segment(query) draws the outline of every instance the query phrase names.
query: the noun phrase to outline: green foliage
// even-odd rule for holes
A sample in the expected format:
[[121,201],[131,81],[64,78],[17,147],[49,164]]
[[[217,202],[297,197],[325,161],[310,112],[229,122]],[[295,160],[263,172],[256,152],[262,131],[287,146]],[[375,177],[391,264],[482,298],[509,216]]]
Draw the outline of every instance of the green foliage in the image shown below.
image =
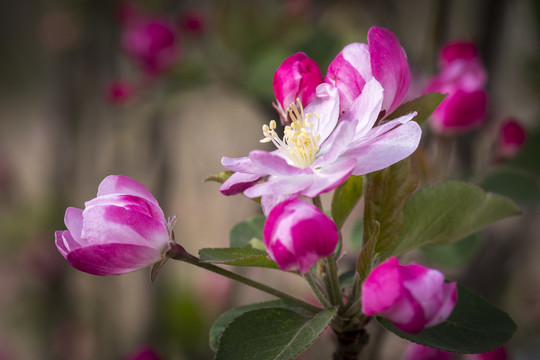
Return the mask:
[[448,95],[434,92],[433,93],[429,93],[411,101],[403,104],[393,111],[387,118],[389,120],[397,118],[408,114],[415,111],[418,112],[414,119],[417,123],[422,124],[425,122],[437,107],[444,99]]
[[278,268],[277,264],[268,258],[266,251],[247,246],[240,248],[207,248],[199,250],[200,261],[206,263],[231,265],[240,266],[251,266],[273,268]]
[[291,310],[282,308],[264,308],[246,312],[235,318],[224,331],[220,339],[215,360],[236,360],[240,359],[267,360],[285,360],[294,359],[309,347],[322,333],[328,326],[333,319],[337,311],[333,308],[323,310],[311,318]]
[[341,229],[341,228],[362,195],[362,176],[357,176],[351,175],[348,180],[338,187],[335,191],[332,199],[331,208],[332,217],[338,228]]
[[372,238],[374,232],[379,231],[378,238],[374,239],[374,251],[377,253],[383,253],[394,247],[398,239],[399,234],[403,221],[403,208],[406,200],[416,187],[417,183],[417,178],[411,172],[409,159],[405,159],[385,169],[375,173],[369,180],[369,185],[365,199],[364,222],[364,242]]
[[250,243],[251,239],[257,239],[261,241],[263,240],[263,231],[264,223],[266,218],[262,215],[258,215],[248,220],[237,223],[231,230],[229,236],[230,247],[242,247]]
[[473,258],[480,246],[480,243],[478,234],[473,234],[459,241],[450,244],[438,246],[427,246],[421,248],[422,254],[428,259],[449,266],[457,266],[462,265]]
[[440,245],[452,243],[478,231],[495,221],[510,216],[520,214],[519,210],[511,200],[501,196],[485,192],[477,186],[461,182],[451,181],[422,189],[410,197],[404,208],[404,223],[399,236],[399,240],[392,249],[386,252],[384,257],[396,256],[415,248],[427,245]]
[[490,173],[480,184],[483,189],[509,197],[520,204],[531,205],[540,202],[540,179],[538,176],[531,173],[510,168],[504,168],[497,171]]
[[493,350],[505,344],[511,337],[516,329],[516,325],[507,314],[465,287],[458,285],[458,301],[450,317],[444,323],[426,329],[418,334],[406,333],[398,329],[385,319],[378,317],[377,319],[385,328],[399,336],[408,340],[419,344],[452,352],[467,353],[481,353]]
[[217,351],[220,337],[231,322],[241,315],[249,311],[267,308],[282,308],[292,310],[304,315],[307,315],[304,309],[289,303],[283,300],[273,300],[264,302],[251,304],[234,308],[229,310],[221,315],[212,325],[209,336],[209,345],[212,350]]
[[207,182],[211,181],[216,182],[222,184],[231,177],[234,172],[232,171],[223,171],[225,172],[220,172],[206,177],[203,182]]

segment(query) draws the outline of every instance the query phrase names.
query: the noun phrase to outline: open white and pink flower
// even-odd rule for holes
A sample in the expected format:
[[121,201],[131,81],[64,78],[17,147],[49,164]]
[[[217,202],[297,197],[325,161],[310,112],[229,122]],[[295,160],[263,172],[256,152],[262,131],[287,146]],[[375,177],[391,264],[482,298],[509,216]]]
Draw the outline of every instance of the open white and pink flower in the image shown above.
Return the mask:
[[383,88],[377,80],[373,78],[366,82],[361,93],[346,112],[340,115],[340,98],[338,89],[326,83],[320,84],[317,88],[315,97],[304,110],[301,100],[289,107],[289,116],[293,121],[285,128],[283,138],[277,134],[275,120],[262,128],[264,137],[260,142],[272,142],[278,150],[270,152],[259,150],[251,151],[247,157],[237,158],[222,157],[222,165],[235,172],[219,189],[224,195],[232,195],[242,192],[249,198],[261,197],[263,210],[267,214],[276,203],[295,195],[301,195],[312,198],[335,188],[345,181],[351,174],[362,175],[385,168],[409,156],[417,147],[422,133],[418,124],[412,120],[416,112],[375,126],[383,103]]

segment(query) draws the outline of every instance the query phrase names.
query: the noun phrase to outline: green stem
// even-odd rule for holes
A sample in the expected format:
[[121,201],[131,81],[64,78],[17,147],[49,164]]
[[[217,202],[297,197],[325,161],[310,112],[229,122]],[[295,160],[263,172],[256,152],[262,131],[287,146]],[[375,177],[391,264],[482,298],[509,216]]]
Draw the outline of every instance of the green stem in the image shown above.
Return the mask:
[[309,270],[307,273],[303,275],[304,278],[313,291],[316,297],[323,307],[327,308],[331,306],[328,296],[317,280],[313,277],[313,273]]
[[314,205],[322,211],[323,211],[323,207],[322,202],[320,196],[317,196],[312,199]]
[[190,254],[181,246],[175,243],[173,244],[167,255],[168,257],[177,260],[183,261],[226,277],[262,291],[297,305],[313,313],[317,313],[321,311],[321,309],[304,301],[294,297],[288,294],[248,278],[242,276],[217,266],[209,263],[202,262],[196,257]]
[[330,294],[332,294],[331,297],[333,300],[333,305],[336,305],[342,308],[343,304],[341,291],[340,289],[336,263],[335,261],[335,257],[331,255],[324,259],[326,264],[327,276],[329,288],[327,289]]

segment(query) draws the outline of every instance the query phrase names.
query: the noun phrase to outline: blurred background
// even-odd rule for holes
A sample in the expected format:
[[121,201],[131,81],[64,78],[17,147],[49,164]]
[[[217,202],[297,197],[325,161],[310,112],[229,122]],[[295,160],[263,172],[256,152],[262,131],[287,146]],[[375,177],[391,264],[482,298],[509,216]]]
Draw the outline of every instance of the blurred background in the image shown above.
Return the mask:
[[[412,0],[356,1],[288,0],[208,0],[196,2],[164,0],[123,2],[112,0],[22,0],[2,3],[0,21],[0,359],[134,359],[141,353],[161,359],[212,359],[208,343],[208,328],[226,308],[269,298],[182,263],[168,262],[154,283],[150,283],[148,269],[121,276],[95,277],[72,269],[54,246],[54,231],[64,229],[63,218],[66,206],[84,207],[84,202],[94,197],[101,179],[110,174],[124,174],[142,182],[157,197],[167,216],[177,214],[176,239],[193,254],[203,247],[227,247],[229,229],[237,222],[258,214],[257,204],[241,196],[227,198],[219,193],[217,184],[202,182],[207,175],[222,171],[221,156],[239,157],[260,146],[261,125],[278,117],[273,108],[272,73],[287,56],[302,50],[318,62],[323,72],[342,47],[351,42],[365,42],[368,29],[376,24],[394,31],[406,51],[413,74],[409,99],[422,94],[426,81],[436,72],[439,47],[451,40],[475,41],[488,72],[489,111],[485,127],[455,139],[455,157],[467,165],[475,151],[486,151],[497,125],[510,116],[520,120],[527,132],[527,143],[521,154],[507,163],[488,164],[493,175],[479,180],[486,187],[514,198],[524,215],[497,223],[475,238],[450,248],[432,249],[407,256],[445,270],[450,278],[462,281],[508,312],[518,324],[518,331],[508,346],[515,359],[540,359],[540,253],[538,191],[540,168],[537,130],[540,118],[540,0]],[[237,271],[310,300],[308,288],[292,276],[274,271],[242,268]],[[400,359],[405,342],[374,327],[367,358]],[[329,359],[333,350],[330,333],[301,359]],[[465,170],[450,177],[468,176]]]

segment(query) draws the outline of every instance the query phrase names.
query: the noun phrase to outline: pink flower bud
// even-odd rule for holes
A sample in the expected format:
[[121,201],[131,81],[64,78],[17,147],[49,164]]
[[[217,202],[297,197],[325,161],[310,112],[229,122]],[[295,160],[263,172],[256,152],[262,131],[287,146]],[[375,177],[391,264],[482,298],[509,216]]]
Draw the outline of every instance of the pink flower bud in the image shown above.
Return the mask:
[[487,73],[480,59],[475,44],[468,42],[454,42],[446,45],[441,51],[441,71],[433,77],[427,87],[425,92],[437,92],[448,94],[431,116],[431,127],[438,133],[444,135],[452,135],[467,132],[483,124],[486,118],[488,97],[485,88]]
[[369,275],[362,286],[362,311],[369,316],[377,314],[381,315],[400,329],[406,332],[413,333],[421,332],[424,328],[436,325],[446,320],[451,313],[457,301],[457,294],[456,283],[445,283],[443,274],[439,271],[415,264],[400,265],[396,257],[391,257],[376,267]]
[[308,105],[315,96],[316,87],[322,82],[322,77],[320,69],[315,61],[302,52],[298,52],[288,58],[279,66],[274,75],[273,84],[277,105],[274,106],[280,115],[281,120],[284,125],[288,125],[291,121],[288,117],[287,109],[290,104],[295,103],[298,98],[304,107]]
[[119,79],[110,82],[107,87],[106,92],[107,90],[106,96],[108,101],[112,104],[121,105],[126,103],[131,100],[135,92],[135,88],[132,83],[124,80]]
[[137,62],[145,73],[152,76],[156,76],[172,66],[176,61],[178,57],[177,35],[172,25],[166,18],[160,17],[148,17],[140,16],[127,23],[122,35],[122,41],[123,47],[127,54]]
[[161,357],[156,353],[152,347],[148,346],[144,346],[137,349],[132,353],[125,358],[125,360],[161,360]]
[[321,258],[332,254],[337,244],[339,237],[335,223],[315,206],[309,202],[293,197],[278,204],[272,209],[265,223],[263,232],[264,242],[269,255],[278,265],[284,271],[296,270],[305,273]]
[[450,360],[454,358],[454,354],[443,350],[437,349],[410,342],[405,352],[404,360]]
[[522,125],[516,120],[512,118],[509,118],[501,124],[499,131],[497,154],[498,159],[509,159],[514,157],[521,149],[524,145],[526,140],[526,133]]
[[170,246],[169,231],[163,212],[157,201],[143,185],[127,177],[119,175],[112,175],[105,178],[99,186],[97,197],[85,203],[85,210],[69,207],[65,214],[65,223],[68,230],[55,232],[56,246],[60,252],[72,266],[81,271],[96,275],[107,275],[127,273],[153,264],[163,259]]
[[477,354],[470,354],[466,355],[465,360],[507,360],[511,359],[506,350],[505,347],[501,347],[496,349],[489,352]]

